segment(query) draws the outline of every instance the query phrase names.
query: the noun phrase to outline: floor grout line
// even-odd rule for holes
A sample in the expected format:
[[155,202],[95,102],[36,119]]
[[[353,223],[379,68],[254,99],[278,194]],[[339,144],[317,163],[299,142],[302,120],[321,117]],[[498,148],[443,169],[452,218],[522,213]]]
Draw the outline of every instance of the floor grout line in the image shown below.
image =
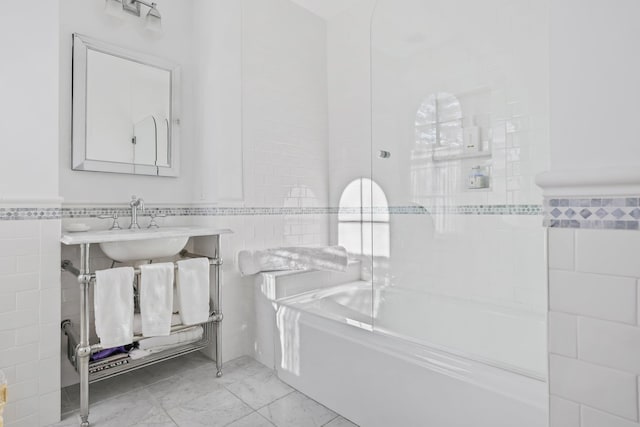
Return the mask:
[[[104,398],[91,403],[91,405],[94,405],[111,400],[122,395],[125,395],[131,392],[143,389],[174,377],[178,377],[180,375],[196,369],[207,364],[207,362],[200,365],[188,368],[179,374],[175,373],[147,384],[141,384],[128,390],[125,392],[119,392],[113,395],[110,393]],[[65,392],[69,398],[69,402],[75,404],[76,402],[70,398],[69,394],[66,389],[76,386],[79,386],[79,383],[62,388],[61,390]],[[142,369],[132,371],[124,375],[134,377],[142,372]],[[80,407],[76,407],[69,411],[65,412],[65,414],[78,411]],[[93,384],[100,384],[100,381]],[[160,364],[154,364],[153,366],[157,366]],[[111,378],[104,380],[107,381],[113,378]],[[91,390],[90,395],[91,397]]]
[[[340,415],[336,413],[334,412],[336,411],[331,411],[333,412],[337,415],[326,423],[321,426],[321,427],[325,427],[329,424],[335,420],[340,417]],[[328,407],[327,409],[329,409]]]
[[[324,427],[339,418],[341,415],[284,382],[277,376],[277,372],[269,367],[260,365],[260,369],[250,373],[255,367],[243,363],[232,368],[229,372],[239,372],[239,377],[227,383],[213,379],[213,383],[217,383],[225,390],[237,399],[251,411],[235,419],[224,425],[228,426],[242,419],[256,414],[270,425],[278,427],[271,419],[259,412],[273,404],[292,395],[296,392],[326,409],[334,413],[333,417],[321,426]],[[178,380],[185,375],[199,369],[206,369],[212,362],[204,361],[200,363],[195,360],[195,365],[175,373],[171,373],[165,377],[156,379],[151,374],[152,381],[145,383],[139,383],[135,375],[145,375],[140,369],[128,374],[135,386],[125,391],[113,390],[114,386],[109,384],[105,386],[105,390],[100,390],[106,397],[90,404],[93,405],[104,404],[117,398],[144,390],[144,393],[149,395],[150,400],[176,427],[181,427],[157,399],[150,389],[161,382],[173,379]],[[265,371],[273,374],[278,381],[291,388],[291,390],[261,406],[255,408],[239,395],[229,388],[241,382],[265,374]],[[66,389],[78,385],[72,385],[62,389],[61,397],[73,406],[76,402],[71,397],[71,393]],[[80,408],[76,407],[61,414],[64,419],[77,414]],[[199,381],[195,377],[192,381]],[[246,368],[249,372],[243,372]]]
[[289,392],[284,395],[273,400],[267,404],[264,405],[255,410],[257,411],[263,409],[268,406],[292,394],[298,390],[294,389],[293,390]]

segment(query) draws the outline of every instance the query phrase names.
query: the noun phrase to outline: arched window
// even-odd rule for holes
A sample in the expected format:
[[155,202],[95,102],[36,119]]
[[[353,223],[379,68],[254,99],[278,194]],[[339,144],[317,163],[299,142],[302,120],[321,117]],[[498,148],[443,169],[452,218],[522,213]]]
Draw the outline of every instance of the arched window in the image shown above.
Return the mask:
[[356,255],[369,255],[390,257],[390,230],[388,206],[387,199],[382,189],[378,184],[367,178],[360,178],[347,185],[342,194],[339,205],[338,222],[339,244],[345,247],[349,253]]

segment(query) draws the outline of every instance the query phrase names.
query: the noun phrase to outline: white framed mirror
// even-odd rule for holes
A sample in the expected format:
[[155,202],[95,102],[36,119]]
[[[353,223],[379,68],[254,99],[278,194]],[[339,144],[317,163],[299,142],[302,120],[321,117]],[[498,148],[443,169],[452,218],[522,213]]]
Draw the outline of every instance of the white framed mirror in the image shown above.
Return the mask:
[[179,122],[180,67],[171,61],[119,47],[83,35],[73,34],[73,107],[72,168],[76,170],[176,177],[179,172]]

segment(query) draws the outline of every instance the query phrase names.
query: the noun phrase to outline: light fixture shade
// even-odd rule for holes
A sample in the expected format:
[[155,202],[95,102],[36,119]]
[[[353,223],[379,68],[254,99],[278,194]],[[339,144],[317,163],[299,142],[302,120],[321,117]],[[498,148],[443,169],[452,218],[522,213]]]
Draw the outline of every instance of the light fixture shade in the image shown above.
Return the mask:
[[155,7],[155,3],[153,3],[153,7],[149,11],[146,16],[145,23],[145,28],[149,31],[158,33],[162,33],[162,26],[161,15],[157,8]]
[[106,13],[111,16],[120,18],[121,16],[123,6],[120,0],[105,0],[105,13]]

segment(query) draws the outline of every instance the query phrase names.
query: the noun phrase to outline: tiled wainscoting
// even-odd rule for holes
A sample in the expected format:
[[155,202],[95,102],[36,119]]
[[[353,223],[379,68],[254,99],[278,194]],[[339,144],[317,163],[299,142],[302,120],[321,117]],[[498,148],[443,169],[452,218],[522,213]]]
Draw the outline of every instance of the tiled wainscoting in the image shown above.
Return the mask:
[[60,219],[48,219],[44,220],[0,221],[0,368],[8,378],[9,401],[4,416],[7,427],[46,425],[58,421],[60,414],[60,358],[59,354],[60,284]]
[[640,232],[628,230],[592,229],[578,228],[566,222],[566,228],[549,228],[549,309],[550,427],[625,427],[640,426],[638,384],[640,372],[640,320],[638,315],[640,267]]

